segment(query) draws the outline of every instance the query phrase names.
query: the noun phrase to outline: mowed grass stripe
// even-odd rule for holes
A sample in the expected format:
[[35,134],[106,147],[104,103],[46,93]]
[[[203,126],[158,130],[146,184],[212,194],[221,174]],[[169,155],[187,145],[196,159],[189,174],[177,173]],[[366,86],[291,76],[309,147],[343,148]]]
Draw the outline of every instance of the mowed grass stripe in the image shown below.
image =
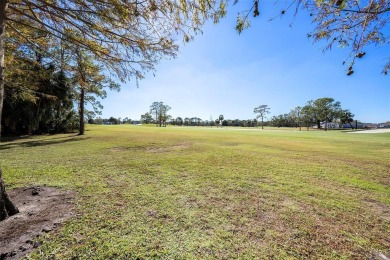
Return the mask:
[[62,135],[35,137],[0,143],[1,159],[6,183],[11,187],[34,185],[49,185],[77,191],[77,207],[81,216],[70,221],[58,233],[39,238],[44,242],[30,257],[38,259],[44,257],[72,258],[76,256],[82,259],[139,258],[199,259],[210,258],[292,258],[368,258],[375,250],[388,253],[390,244],[390,134],[354,135],[336,131],[291,131],[225,128],[170,127],[164,128],[122,125],[118,126],[88,126],[86,136]]

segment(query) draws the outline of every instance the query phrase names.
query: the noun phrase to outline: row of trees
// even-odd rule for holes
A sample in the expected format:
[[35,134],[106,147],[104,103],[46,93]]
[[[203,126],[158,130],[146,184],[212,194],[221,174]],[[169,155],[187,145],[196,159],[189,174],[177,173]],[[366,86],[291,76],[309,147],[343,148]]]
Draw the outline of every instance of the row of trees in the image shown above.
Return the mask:
[[352,129],[353,127],[352,123],[354,115],[350,110],[342,108],[340,102],[336,101],[332,98],[326,97],[308,101],[304,107],[297,106],[288,113],[272,117],[269,121],[264,122],[264,120],[270,112],[268,105],[261,105],[253,109],[253,113],[257,115],[255,119],[242,120],[238,119],[232,120],[225,120],[223,115],[221,115],[215,120],[203,120],[197,117],[187,117],[183,119],[182,117],[173,118],[166,113],[172,108],[162,102],[154,102],[150,107],[150,112],[141,115],[141,122],[146,124],[151,123],[156,123],[157,126],[166,126],[167,123],[172,125],[181,126],[229,126],[252,127],[258,126],[258,119],[261,119],[260,124],[263,130],[265,124],[266,125],[281,127],[299,127],[300,131],[302,126],[306,126],[308,128],[315,126],[319,129],[323,128],[326,132],[331,122],[334,128],[335,125],[348,124]]
[[257,126],[257,120],[255,119],[242,120],[238,119],[232,120],[225,120],[222,114],[216,119],[204,120],[198,117],[184,117],[186,118],[178,117],[174,118],[167,113],[171,108],[170,106],[165,104],[162,102],[153,102],[150,107],[150,111],[146,113],[141,115],[140,123],[148,124],[153,123],[157,126],[165,126],[168,124],[176,126],[214,126],[218,127],[227,126],[232,126],[253,127]]
[[214,120],[202,120],[201,118],[195,117],[189,118],[187,117],[183,119],[182,117],[178,117],[169,121],[170,126],[171,125],[182,126],[209,126],[213,127],[214,126],[218,127],[223,126],[250,127],[256,127],[258,123],[256,119],[241,120],[239,119],[230,120],[230,119],[224,120],[226,119],[220,119],[221,115],[218,119]]
[[332,98],[324,97],[325,98],[320,98],[313,101],[313,100],[308,101],[304,107],[298,106],[293,109],[288,113],[272,117],[269,122],[271,126],[282,127],[299,127],[301,131],[301,126],[305,126],[308,128],[314,125],[319,129],[323,128],[326,131],[332,123],[333,127],[336,125],[347,124],[352,128],[354,128],[352,124],[354,115],[349,109],[343,109],[340,102],[336,101]]
[[98,117],[96,118],[89,118],[88,121],[89,124],[98,124],[96,125],[109,124],[115,125],[124,124],[130,124],[133,122],[132,120],[127,118],[127,117],[122,120],[123,119],[119,117],[119,118],[112,117],[108,118],[102,118]]

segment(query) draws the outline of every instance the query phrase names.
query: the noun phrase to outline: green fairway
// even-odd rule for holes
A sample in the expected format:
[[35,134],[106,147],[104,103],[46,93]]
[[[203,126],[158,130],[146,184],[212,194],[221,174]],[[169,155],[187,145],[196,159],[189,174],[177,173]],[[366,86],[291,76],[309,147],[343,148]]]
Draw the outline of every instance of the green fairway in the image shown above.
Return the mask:
[[42,245],[30,255],[34,260],[54,256],[59,259],[157,258],[174,259],[236,258],[315,259],[365,259],[378,251],[390,256],[390,133],[378,134],[350,134],[337,131],[284,131],[269,129],[171,127],[163,128],[125,125],[115,126],[88,126],[85,137],[72,134],[33,137],[2,142],[0,146],[3,175],[8,188],[36,185],[46,185],[76,191],[76,205],[79,216],[70,220],[57,232],[41,236]]

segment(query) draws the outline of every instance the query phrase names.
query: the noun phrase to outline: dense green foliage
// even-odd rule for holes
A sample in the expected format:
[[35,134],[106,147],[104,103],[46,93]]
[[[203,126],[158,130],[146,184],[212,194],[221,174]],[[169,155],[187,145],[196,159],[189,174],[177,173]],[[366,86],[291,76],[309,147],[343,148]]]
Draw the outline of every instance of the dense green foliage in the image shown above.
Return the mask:
[[183,127],[170,127],[164,128],[121,125],[117,126],[87,126],[87,136],[78,136],[73,134],[34,137],[0,143],[0,148],[5,181],[11,188],[29,185],[47,185],[77,191],[76,203],[79,216],[72,219],[58,231],[41,237],[42,245],[33,252],[31,259],[57,258],[62,259],[158,258],[181,259],[231,258],[254,259],[361,259],[370,258],[377,251],[387,254],[389,248],[390,226],[389,212],[390,208],[389,168],[390,134],[352,134],[336,131],[287,131],[273,130]]
[[23,65],[18,68],[20,69],[10,74],[11,81],[15,83],[6,85],[3,112],[3,120],[1,120],[4,134],[32,134],[70,132],[78,127],[77,117],[73,108],[73,100],[74,96],[69,80],[63,71],[59,71],[52,65],[44,66],[34,61],[24,60]]
[[325,97],[323,98],[319,98],[313,101],[313,100],[308,101],[304,107],[297,106],[288,113],[275,116],[271,117],[270,124],[271,126],[282,127],[298,127],[305,126],[308,128],[316,125],[318,129],[323,128],[326,130],[331,126],[334,128],[342,128],[342,125],[348,124],[348,128],[353,128],[352,124],[354,115],[347,109],[342,109],[340,102],[336,101],[332,98]]
[[160,101],[161,102],[153,102],[151,106],[150,107],[150,112],[145,114],[145,116],[146,118],[141,120],[148,121],[149,118],[147,116],[149,115],[153,120],[156,124],[158,126],[166,126],[167,122],[171,117],[168,113],[168,111],[172,108],[168,105],[167,105]]

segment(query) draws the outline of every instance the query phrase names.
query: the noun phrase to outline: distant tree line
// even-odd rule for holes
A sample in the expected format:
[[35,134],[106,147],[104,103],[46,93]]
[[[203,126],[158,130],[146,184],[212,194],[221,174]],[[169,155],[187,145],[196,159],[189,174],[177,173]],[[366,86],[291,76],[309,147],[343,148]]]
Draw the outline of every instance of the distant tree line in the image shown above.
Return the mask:
[[214,126],[218,127],[222,126],[249,127],[256,127],[257,125],[257,120],[255,119],[250,119],[244,120],[236,119],[232,120],[230,119],[226,119],[220,120],[219,118],[215,120],[202,120],[201,118],[195,117],[190,117],[192,118],[187,117],[183,119],[182,117],[178,117],[174,119],[171,119],[169,122],[170,125],[181,126],[209,126],[213,127]]
[[[187,117],[183,118],[182,117],[178,117],[176,118],[171,118],[167,123],[167,124],[175,126],[209,126],[213,127],[214,126],[218,127],[223,126],[249,127],[253,127],[257,126],[257,120],[255,119],[242,120],[238,119],[233,119],[235,120],[228,119],[220,121],[219,119],[213,120],[204,120],[200,118],[196,117],[190,117],[192,118]],[[154,123],[154,120],[153,120],[149,122],[142,121],[140,122],[147,123]]]
[[298,106],[292,109],[287,113],[273,116],[268,120],[264,120],[270,112],[268,105],[261,105],[253,109],[256,119],[225,119],[223,114],[219,115],[217,119],[204,120],[198,117],[178,117],[174,118],[167,112],[172,108],[162,102],[153,102],[149,111],[141,115],[140,121],[134,121],[127,117],[123,119],[112,117],[105,119],[99,117],[92,118],[93,113],[88,114],[88,123],[93,124],[111,124],[109,125],[140,123],[145,124],[155,124],[160,127],[168,125],[179,126],[195,126],[218,127],[253,127],[262,126],[285,127],[296,127],[301,130],[303,126],[308,129],[313,127],[326,130],[330,128],[338,128],[340,127],[353,129],[357,127],[354,118],[354,114],[348,109],[342,108],[340,102],[336,101],[332,98],[325,97],[314,100],[307,101],[304,106]]
[[314,100],[307,101],[304,106],[298,106],[294,108],[288,113],[283,114],[271,117],[268,121],[263,121],[270,112],[268,105],[261,105],[253,109],[254,114],[256,114],[255,119],[248,119],[244,120],[238,119],[225,119],[223,115],[219,115],[218,119],[203,120],[198,117],[178,117],[174,118],[166,113],[172,108],[162,102],[154,102],[150,107],[150,111],[141,116],[141,123],[147,124],[154,123],[158,126],[166,126],[166,124],[177,126],[191,126],[242,127],[256,127],[259,125],[263,128],[264,126],[285,127],[296,127],[301,130],[303,126],[308,129],[313,127],[326,130],[330,128],[348,127],[353,129],[357,127],[354,121],[354,114],[348,109],[342,108],[340,102],[336,101],[332,98],[325,97]]
[[89,124],[96,124],[100,125],[105,124],[113,125],[126,124],[131,124],[134,122],[133,120],[126,117],[123,119],[121,117],[115,118],[116,117],[104,118],[103,119],[99,117],[98,117],[96,118],[89,118],[88,121]]
[[353,123],[354,121],[354,114],[348,109],[343,109],[340,102],[336,101],[332,98],[326,97],[308,101],[304,107],[297,106],[288,113],[274,116],[270,119],[269,124],[276,127],[299,127],[300,129],[303,127],[309,128],[314,125],[317,128],[326,130],[330,128],[338,128],[343,125],[346,125],[353,129],[355,127]]
[[175,126],[198,126],[221,127],[225,126],[248,127],[257,127],[257,119],[249,119],[245,120],[235,119],[233,120],[229,119],[225,120],[223,114],[219,115],[217,119],[204,120],[198,117],[178,117],[174,118],[167,112],[172,108],[162,102],[153,102],[150,108],[149,112],[141,115],[140,122],[144,124],[156,124],[156,126],[166,126],[167,124]]

